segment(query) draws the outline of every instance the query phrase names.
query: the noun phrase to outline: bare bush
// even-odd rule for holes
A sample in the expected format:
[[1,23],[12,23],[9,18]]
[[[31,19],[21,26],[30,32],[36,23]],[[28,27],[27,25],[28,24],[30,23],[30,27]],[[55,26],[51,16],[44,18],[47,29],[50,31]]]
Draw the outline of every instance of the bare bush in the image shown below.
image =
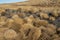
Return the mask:
[[35,28],[31,29],[31,30],[28,36],[28,40],[38,40],[38,39],[41,35],[41,30],[38,28]]
[[9,39],[14,38],[18,35],[17,34],[14,30],[10,29],[6,31],[5,30],[4,37],[7,39],[11,38]]
[[48,19],[49,17],[47,13],[40,13],[41,20],[42,19]]

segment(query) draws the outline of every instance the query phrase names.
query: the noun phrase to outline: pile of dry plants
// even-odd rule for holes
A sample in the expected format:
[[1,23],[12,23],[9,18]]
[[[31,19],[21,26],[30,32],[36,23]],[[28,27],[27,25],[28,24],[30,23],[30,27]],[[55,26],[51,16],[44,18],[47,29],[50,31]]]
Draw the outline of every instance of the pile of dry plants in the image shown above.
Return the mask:
[[40,10],[34,12],[30,10],[28,11],[24,10],[26,11],[22,11],[20,7],[19,9],[15,10],[8,9],[4,9],[6,10],[0,13],[0,40],[60,40],[60,12],[58,11],[48,12],[44,12]]

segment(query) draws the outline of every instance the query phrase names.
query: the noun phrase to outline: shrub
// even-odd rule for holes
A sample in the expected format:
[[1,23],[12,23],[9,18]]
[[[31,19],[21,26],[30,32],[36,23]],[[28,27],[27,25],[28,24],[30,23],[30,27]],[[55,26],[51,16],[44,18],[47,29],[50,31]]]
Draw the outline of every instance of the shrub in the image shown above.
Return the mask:
[[48,24],[46,28],[48,29],[46,30],[50,33],[48,34],[52,34],[56,33],[56,26],[52,24]]
[[23,24],[24,23],[23,19],[18,16],[19,15],[15,15],[12,17],[15,23],[19,24]]
[[26,23],[31,23],[35,20],[34,19],[33,15],[28,16],[30,17],[25,17],[25,20],[28,22]]
[[6,24],[6,20],[7,18],[3,16],[1,16],[0,19],[0,25],[2,26]]
[[7,39],[11,38],[9,39],[14,38],[18,35],[17,34],[14,30],[10,29],[6,31],[5,30],[4,37]]
[[50,16],[49,19],[51,21],[55,21],[55,17]]
[[41,20],[37,23],[41,26],[46,26],[48,23],[49,22],[45,20]]
[[55,11],[51,14],[55,17],[58,17],[58,13],[59,12]]
[[28,35],[29,30],[34,27],[33,25],[29,23],[25,23],[24,26],[23,24],[20,30],[21,31],[23,31],[25,35]]
[[34,29],[30,29],[32,30],[30,31],[28,36],[28,40],[38,40],[38,39],[41,35],[41,30],[38,28],[32,28]]
[[54,23],[57,27],[60,27],[60,18],[59,18],[55,20]]
[[47,13],[40,13],[41,20],[42,19],[48,19],[49,17]]

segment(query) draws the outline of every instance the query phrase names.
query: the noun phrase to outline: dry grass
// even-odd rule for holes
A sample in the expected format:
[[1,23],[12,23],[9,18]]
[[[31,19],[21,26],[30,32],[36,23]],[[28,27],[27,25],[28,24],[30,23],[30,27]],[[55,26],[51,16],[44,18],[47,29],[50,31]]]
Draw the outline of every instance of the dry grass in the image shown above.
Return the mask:
[[[48,6],[29,6],[32,5],[36,5],[40,4],[38,5],[42,4],[46,5],[47,3],[47,5],[51,3],[52,2],[56,2],[56,0],[55,1],[53,0],[54,1],[48,0],[49,1],[45,0],[35,0],[37,1],[33,0],[32,1],[30,0],[30,2],[24,2],[18,3],[20,2],[16,3],[13,3],[9,5],[8,4],[0,5],[0,40],[60,40],[60,26],[59,28],[60,24],[59,25],[60,21],[60,7],[57,6],[53,7],[55,6],[50,6],[50,4],[48,8]],[[9,9],[9,11],[7,10],[6,12],[6,9]],[[58,22],[54,22],[57,20],[58,20]],[[58,2],[56,5],[59,4]],[[20,6],[21,3],[22,6]]]

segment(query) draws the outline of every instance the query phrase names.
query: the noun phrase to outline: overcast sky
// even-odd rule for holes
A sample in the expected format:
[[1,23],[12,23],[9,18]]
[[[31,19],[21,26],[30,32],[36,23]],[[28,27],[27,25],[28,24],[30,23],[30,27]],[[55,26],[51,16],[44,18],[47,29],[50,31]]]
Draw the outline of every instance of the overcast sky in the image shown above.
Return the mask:
[[0,3],[8,3],[17,2],[21,2],[26,0],[0,0]]

